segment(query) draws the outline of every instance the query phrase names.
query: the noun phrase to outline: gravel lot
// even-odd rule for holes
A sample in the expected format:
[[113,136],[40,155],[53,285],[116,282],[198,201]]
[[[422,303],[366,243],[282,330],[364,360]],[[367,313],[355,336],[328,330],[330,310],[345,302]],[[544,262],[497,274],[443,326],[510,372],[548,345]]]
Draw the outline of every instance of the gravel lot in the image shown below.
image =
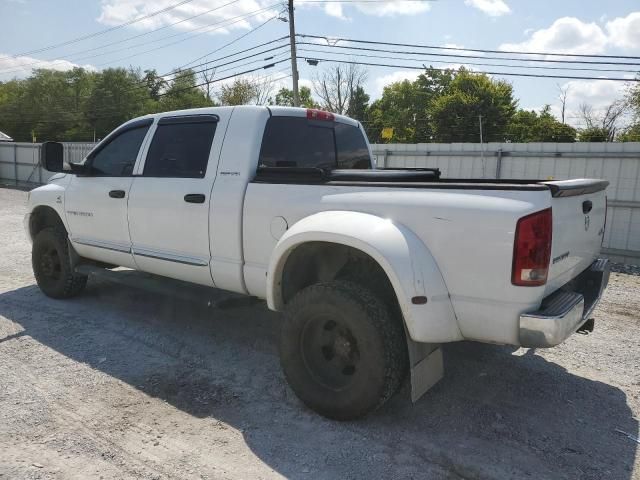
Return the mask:
[[279,318],[261,304],[224,309],[195,306],[191,303],[101,281],[92,281],[85,294],[71,301],[54,301],[43,296],[35,285],[30,266],[30,247],[21,228],[26,192],[0,188],[0,479],[72,478],[219,479],[232,478],[394,478],[471,479],[481,478],[640,479],[639,443],[615,431],[619,429],[637,438],[640,413],[640,277],[616,273],[596,314],[596,331],[589,336],[575,335],[559,347],[545,351],[466,343],[445,346],[445,378],[415,405],[410,405],[408,385],[382,409],[364,420],[350,423],[329,422],[305,409],[288,388],[279,367],[276,346]]

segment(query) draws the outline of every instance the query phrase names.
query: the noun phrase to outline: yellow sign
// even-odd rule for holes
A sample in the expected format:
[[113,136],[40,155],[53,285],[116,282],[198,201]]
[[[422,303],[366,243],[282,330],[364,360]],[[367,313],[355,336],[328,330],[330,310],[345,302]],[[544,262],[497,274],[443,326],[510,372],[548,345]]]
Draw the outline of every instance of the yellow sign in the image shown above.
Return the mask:
[[391,127],[386,127],[382,129],[381,135],[382,139],[392,139],[394,131],[395,130]]

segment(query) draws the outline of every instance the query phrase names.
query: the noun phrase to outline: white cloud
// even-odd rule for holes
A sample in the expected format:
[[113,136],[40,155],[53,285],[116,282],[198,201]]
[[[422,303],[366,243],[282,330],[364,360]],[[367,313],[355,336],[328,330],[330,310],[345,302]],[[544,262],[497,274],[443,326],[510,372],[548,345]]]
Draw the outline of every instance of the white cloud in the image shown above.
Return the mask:
[[408,2],[400,0],[396,1],[391,1],[377,4],[372,2],[366,3],[357,3],[353,4],[357,9],[363,13],[380,17],[400,15],[413,15],[429,11],[431,9],[431,5],[427,2]]
[[[198,2],[188,3],[162,13],[132,24],[131,27],[140,30],[149,30],[180,22],[174,28],[181,30],[189,30],[200,29],[206,31],[215,29],[216,33],[226,33],[235,29],[247,29],[251,27],[251,22],[262,22],[276,14],[276,10],[267,10],[247,19],[238,19],[237,17],[253,13],[270,4],[260,3],[254,0],[242,0],[223,7],[227,2],[220,0],[202,0]],[[176,1],[172,0],[157,0],[153,2],[146,0],[103,0],[100,15],[97,20],[106,25],[117,25],[171,6]],[[227,21],[231,22],[224,29],[217,23]],[[197,18],[186,19],[195,16]]]
[[473,7],[478,9],[482,11],[489,16],[496,17],[511,13],[510,7],[506,4],[504,0],[465,0],[465,4]]
[[640,51],[640,12],[634,12],[624,17],[616,18],[606,23],[606,30],[609,36],[609,40],[612,45],[625,49]]
[[342,20],[349,20],[344,14],[341,3],[329,2],[324,5],[324,10],[327,15],[332,16],[338,18]]
[[64,60],[40,60],[36,58],[25,56],[14,57],[9,55],[0,53],[0,80],[8,80],[14,78],[24,78],[29,76],[33,69],[49,69],[61,71],[65,71],[70,70],[76,67],[82,67],[88,70],[96,71],[95,67],[91,65],[80,65]]
[[564,17],[558,19],[548,28],[544,28],[533,32],[528,40],[520,43],[505,43],[500,46],[500,50],[554,52],[563,53],[592,54],[598,54],[605,50],[608,40],[601,27],[594,23],[586,23],[574,17]]
[[305,8],[310,9],[322,7],[326,14],[345,20],[351,20],[344,12],[350,8],[354,8],[360,12],[369,15],[381,17],[404,15],[414,15],[429,11],[431,7],[430,3],[426,1],[417,1],[389,0],[389,1],[377,3],[368,1],[347,3],[343,5],[339,3],[331,2],[323,4],[321,3],[300,3],[297,8]]

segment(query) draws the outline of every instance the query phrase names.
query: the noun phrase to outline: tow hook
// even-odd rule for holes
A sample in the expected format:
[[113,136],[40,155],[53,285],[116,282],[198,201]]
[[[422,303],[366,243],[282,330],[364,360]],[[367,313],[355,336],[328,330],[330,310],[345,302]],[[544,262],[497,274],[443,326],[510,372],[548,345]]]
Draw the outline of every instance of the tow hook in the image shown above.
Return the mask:
[[588,335],[589,333],[593,332],[595,320],[592,318],[593,319],[588,319],[576,332],[584,335]]

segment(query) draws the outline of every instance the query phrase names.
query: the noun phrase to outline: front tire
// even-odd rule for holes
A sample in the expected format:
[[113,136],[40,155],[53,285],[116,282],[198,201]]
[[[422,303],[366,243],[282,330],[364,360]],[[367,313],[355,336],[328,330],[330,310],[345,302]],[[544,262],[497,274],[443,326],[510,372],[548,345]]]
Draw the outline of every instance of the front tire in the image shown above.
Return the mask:
[[361,417],[381,406],[396,392],[406,373],[408,364],[404,331],[400,319],[394,317],[384,302],[363,286],[349,281],[333,281],[310,286],[299,292],[286,306],[280,342],[280,356],[282,368],[291,387],[298,397],[309,407],[323,416],[338,420],[349,420]]
[[32,254],[32,265],[37,284],[43,293],[52,298],[60,299],[69,298],[79,294],[85,288],[87,280],[86,276],[74,273],[70,261],[66,232],[58,227],[48,227],[37,233],[33,241]]

